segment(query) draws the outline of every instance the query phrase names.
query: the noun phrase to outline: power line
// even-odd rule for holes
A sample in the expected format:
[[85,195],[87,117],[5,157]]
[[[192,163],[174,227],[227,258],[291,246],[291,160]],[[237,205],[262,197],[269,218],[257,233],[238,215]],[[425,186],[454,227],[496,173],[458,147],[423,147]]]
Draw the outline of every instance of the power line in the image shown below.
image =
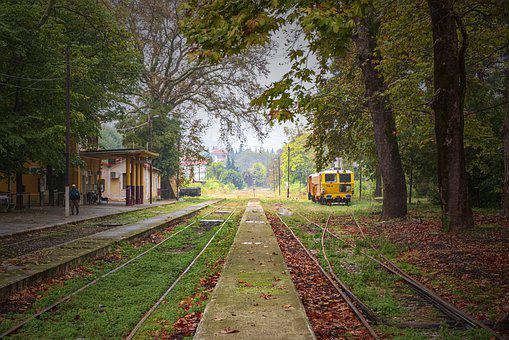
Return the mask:
[[0,84],[5,86],[17,88],[24,89],[34,90],[45,91],[55,92],[59,92],[62,90],[58,89],[54,89],[42,88],[26,86],[22,86],[8,83],[0,82]]
[[64,79],[64,77],[52,78],[33,78],[27,77],[17,76],[1,73],[0,72],[0,76],[16,79],[22,80],[33,81],[51,81],[60,80]]

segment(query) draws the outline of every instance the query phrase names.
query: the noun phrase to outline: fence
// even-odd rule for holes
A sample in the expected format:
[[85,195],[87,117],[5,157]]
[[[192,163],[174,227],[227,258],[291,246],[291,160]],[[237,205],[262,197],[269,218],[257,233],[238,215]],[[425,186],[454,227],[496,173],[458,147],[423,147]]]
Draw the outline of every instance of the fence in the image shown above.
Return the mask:
[[0,193],[0,211],[18,210],[30,208],[34,207],[51,206],[64,206],[65,202],[65,192],[54,190],[52,195],[47,191],[39,193]]
[[[0,192],[0,212],[6,212],[14,210],[20,210],[46,206],[65,206],[65,192],[54,190],[52,195],[47,191],[39,193],[18,193]],[[157,196],[153,196],[153,201],[160,200],[163,193],[165,193],[165,190],[157,189]],[[87,193],[82,194],[82,204],[88,204],[87,199]],[[99,203],[98,201],[91,204]]]

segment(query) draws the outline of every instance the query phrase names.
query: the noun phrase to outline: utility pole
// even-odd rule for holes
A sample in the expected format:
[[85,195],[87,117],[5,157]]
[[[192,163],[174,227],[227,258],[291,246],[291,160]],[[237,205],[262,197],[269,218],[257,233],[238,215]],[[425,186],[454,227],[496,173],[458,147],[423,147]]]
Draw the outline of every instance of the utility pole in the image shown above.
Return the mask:
[[360,183],[359,188],[359,202],[362,198],[362,171],[360,163],[359,165],[359,179]]
[[70,49],[68,46],[66,49],[66,139],[65,156],[66,162],[65,185],[65,200],[64,198],[65,206],[65,217],[69,217],[70,213],[70,204],[69,200],[70,186],[70,85]]
[[279,196],[281,196],[281,160],[279,155],[278,157],[278,186]]
[[179,190],[180,184],[179,186],[180,178],[180,158],[181,140],[181,132],[180,130],[181,126],[179,123],[179,128],[177,144],[177,152],[178,156],[177,169],[177,177],[176,175],[177,180],[176,181],[177,191],[176,196],[178,202],[179,199]]
[[289,145],[288,147],[287,162],[287,198],[291,197],[290,196],[290,153],[291,149]]
[[[149,204],[152,204],[153,181],[153,160],[154,159],[150,158],[149,163]],[[153,145],[152,146],[153,141],[152,136],[152,122],[151,111],[149,111],[148,116],[149,134],[148,151],[152,151]]]

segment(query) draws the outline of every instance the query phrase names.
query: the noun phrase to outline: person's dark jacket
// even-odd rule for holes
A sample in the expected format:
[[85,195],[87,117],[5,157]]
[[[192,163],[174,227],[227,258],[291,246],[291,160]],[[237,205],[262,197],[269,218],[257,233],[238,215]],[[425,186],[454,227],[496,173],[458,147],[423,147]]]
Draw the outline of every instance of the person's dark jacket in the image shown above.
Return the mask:
[[80,194],[78,189],[77,188],[73,188],[70,190],[69,197],[72,200],[79,200],[80,198]]

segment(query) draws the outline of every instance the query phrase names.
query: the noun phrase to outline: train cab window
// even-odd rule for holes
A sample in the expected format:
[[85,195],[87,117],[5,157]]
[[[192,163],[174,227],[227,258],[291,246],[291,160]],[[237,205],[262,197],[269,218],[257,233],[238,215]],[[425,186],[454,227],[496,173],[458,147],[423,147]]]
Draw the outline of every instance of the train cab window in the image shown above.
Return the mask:
[[336,182],[336,174],[332,173],[328,173],[324,174],[325,183],[326,182]]
[[340,182],[351,182],[351,174],[347,173],[348,174],[340,174]]
[[340,192],[350,192],[351,190],[351,185],[349,184],[340,184]]

